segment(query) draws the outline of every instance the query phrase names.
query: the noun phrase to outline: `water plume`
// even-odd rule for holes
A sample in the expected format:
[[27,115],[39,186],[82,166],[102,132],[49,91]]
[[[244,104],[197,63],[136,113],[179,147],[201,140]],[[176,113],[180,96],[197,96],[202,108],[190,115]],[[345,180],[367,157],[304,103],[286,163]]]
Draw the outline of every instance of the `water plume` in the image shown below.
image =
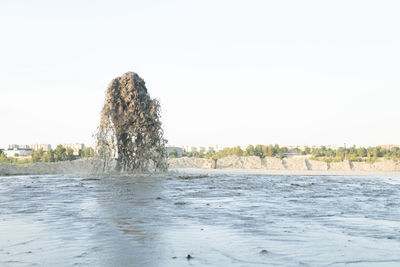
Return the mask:
[[113,79],[108,86],[106,93],[105,102],[101,114],[101,121],[96,136],[96,144],[97,156],[101,165],[101,170],[104,172],[111,170],[129,172],[164,171],[168,168],[166,147],[165,146],[167,141],[163,136],[163,131],[160,119],[160,105],[157,99],[152,99],[148,93],[144,80],[137,74],[133,72],[128,72],[119,77]]

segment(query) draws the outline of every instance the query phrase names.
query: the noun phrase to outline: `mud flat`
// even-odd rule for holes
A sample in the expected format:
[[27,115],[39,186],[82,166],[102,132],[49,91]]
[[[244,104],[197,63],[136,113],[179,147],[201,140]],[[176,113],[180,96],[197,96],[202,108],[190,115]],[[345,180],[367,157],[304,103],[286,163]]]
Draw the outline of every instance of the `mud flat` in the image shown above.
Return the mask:
[[[214,170],[196,168],[206,174],[194,174],[128,175],[101,177],[74,175],[36,175],[0,176],[0,266],[229,266],[235,267],[250,266],[400,266],[399,250],[400,246],[399,224],[400,212],[400,177],[388,177],[273,175],[250,175],[247,169],[220,169]],[[269,171],[260,169],[254,171]]]

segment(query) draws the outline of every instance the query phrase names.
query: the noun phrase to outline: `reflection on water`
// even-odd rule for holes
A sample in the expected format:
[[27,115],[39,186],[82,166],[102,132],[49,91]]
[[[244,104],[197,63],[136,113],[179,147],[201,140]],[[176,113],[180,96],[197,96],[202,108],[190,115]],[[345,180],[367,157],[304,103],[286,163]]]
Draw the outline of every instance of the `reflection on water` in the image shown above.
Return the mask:
[[[400,178],[320,176],[219,175],[207,177],[181,177],[171,174],[162,176],[109,177],[105,178],[66,176],[28,176],[0,177],[0,266],[60,265],[121,266],[127,265],[148,266],[261,266],[270,265],[277,266],[318,265],[391,266],[400,264]],[[189,254],[193,257],[189,260],[185,258]]]

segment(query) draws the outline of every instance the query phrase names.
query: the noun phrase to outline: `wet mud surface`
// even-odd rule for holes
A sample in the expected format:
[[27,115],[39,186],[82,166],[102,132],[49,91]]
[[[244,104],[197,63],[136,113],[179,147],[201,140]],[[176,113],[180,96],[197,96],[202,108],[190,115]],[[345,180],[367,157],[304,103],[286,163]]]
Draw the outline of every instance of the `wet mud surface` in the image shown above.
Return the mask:
[[400,178],[327,176],[237,175],[169,175],[123,177],[57,176],[53,175],[0,177],[0,266],[184,266],[393,266],[400,265]]

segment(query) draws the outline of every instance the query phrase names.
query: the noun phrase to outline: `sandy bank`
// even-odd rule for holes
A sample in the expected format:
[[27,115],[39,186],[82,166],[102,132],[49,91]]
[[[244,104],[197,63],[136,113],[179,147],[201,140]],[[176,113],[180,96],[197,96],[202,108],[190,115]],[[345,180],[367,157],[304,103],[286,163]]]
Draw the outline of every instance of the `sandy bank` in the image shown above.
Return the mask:
[[[179,172],[212,173],[230,173],[284,175],[371,175],[400,176],[400,164],[387,159],[376,163],[352,162],[347,161],[335,163],[328,163],[320,161],[316,161],[303,157],[297,157],[281,159],[275,158],[266,158],[262,159],[254,156],[248,157],[229,156],[218,160],[217,169],[211,169],[211,160],[196,158],[189,158],[185,157],[172,159],[168,159],[170,170]],[[50,174],[88,174],[93,173],[94,169],[93,161],[86,159],[84,160],[67,161],[48,164],[46,163],[36,163],[25,166],[17,166],[4,163],[0,164],[0,175]]]
[[281,175],[292,176],[296,175],[305,176],[367,176],[392,177],[396,177],[400,178],[400,172],[394,172],[372,171],[332,171],[304,170],[279,170],[257,169],[239,169],[235,168],[215,169],[193,168],[171,168],[170,171],[175,172],[180,175],[186,174],[189,175],[248,175]]
[[[356,172],[361,173],[400,172],[400,164],[391,160],[382,160],[376,163],[356,162],[342,161],[344,162],[328,163],[309,159],[305,157],[294,157],[281,159],[269,157],[261,159],[261,158],[254,156],[248,157],[230,156],[218,160],[217,169],[240,169],[265,170],[269,173],[274,173],[271,171],[283,171],[289,173],[293,173],[294,170],[298,173],[304,172],[309,173],[311,171],[318,174],[326,172],[333,173],[333,172],[344,173],[348,172],[353,174]],[[169,160],[170,169],[191,168],[198,168],[211,169],[211,160],[196,158],[190,158],[184,157]]]
[[85,160],[66,161],[54,163],[43,163],[41,162],[37,163],[29,164],[25,166],[16,166],[11,164],[5,163],[0,163],[0,175],[4,176],[7,175],[15,175],[38,174],[87,174],[91,172],[93,168],[90,160],[85,159]]

